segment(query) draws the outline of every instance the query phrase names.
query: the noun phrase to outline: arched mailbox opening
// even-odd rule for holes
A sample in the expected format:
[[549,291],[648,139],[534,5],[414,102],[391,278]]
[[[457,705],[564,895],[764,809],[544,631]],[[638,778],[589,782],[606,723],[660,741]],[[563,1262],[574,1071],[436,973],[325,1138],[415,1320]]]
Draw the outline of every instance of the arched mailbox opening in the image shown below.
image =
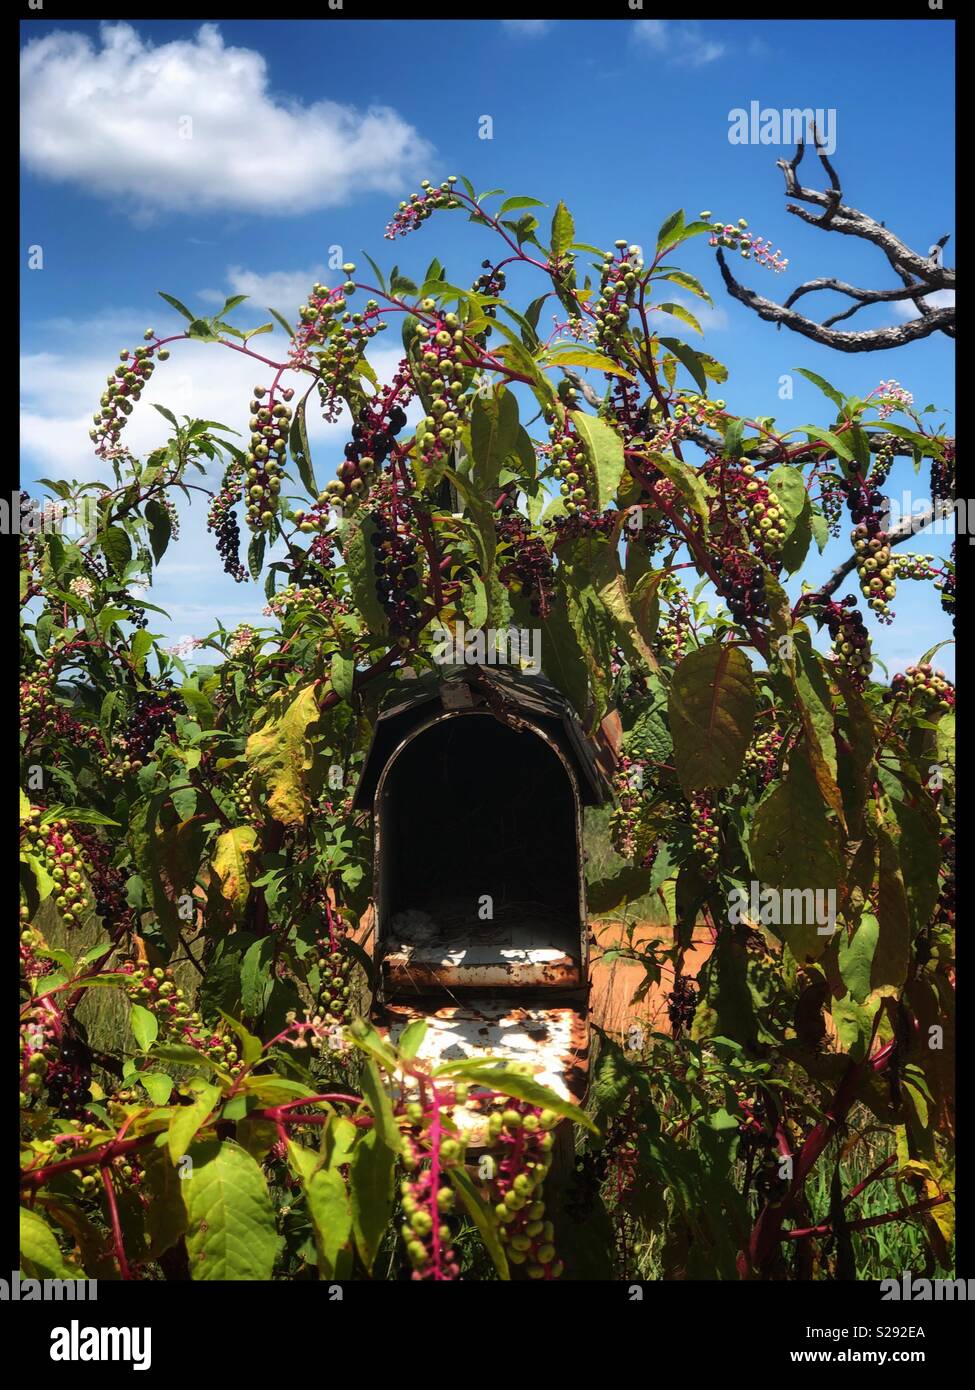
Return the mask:
[[377,914],[385,980],[389,993],[443,988],[570,987],[582,984],[585,954],[585,912],[581,873],[580,805],[574,776],[563,755],[542,731],[520,720],[516,729],[484,711],[444,712],[412,732],[388,762],[376,792]]
[[[539,1081],[576,1102],[584,1095],[588,1063],[588,947],[582,843],[582,807],[602,803],[608,790],[593,749],[563,695],[544,678],[509,668],[468,667],[402,679],[380,713],[352,805],[374,816],[375,957],[378,965],[374,1018],[394,1038],[417,1017],[428,1024],[416,1055],[427,1063],[492,1055],[527,1061]],[[480,1143],[477,1115],[462,1106],[454,1117]]]

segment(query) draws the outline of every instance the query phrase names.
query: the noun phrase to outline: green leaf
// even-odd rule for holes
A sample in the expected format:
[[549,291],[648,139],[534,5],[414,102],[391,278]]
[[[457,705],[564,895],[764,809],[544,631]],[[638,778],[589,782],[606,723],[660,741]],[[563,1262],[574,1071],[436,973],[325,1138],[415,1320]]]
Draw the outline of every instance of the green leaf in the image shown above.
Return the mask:
[[350,1177],[352,1208],[352,1228],[357,1249],[366,1269],[370,1272],[393,1211],[393,1180],[396,1157],[394,1151],[383,1142],[379,1134],[374,1130],[363,1135],[355,1149],[350,1166]]
[[593,474],[596,486],[596,510],[605,511],[615,499],[624,473],[625,464],[622,438],[605,421],[580,411],[571,411],[570,415],[577,434],[584,446]]
[[499,217],[513,210],[531,207],[544,207],[547,205],[535,198],[523,196],[514,196],[506,199],[499,209],[498,214]]
[[656,248],[658,256],[669,247],[673,245],[682,238],[684,231],[684,214],[683,209],[678,209],[663,222],[658,233]]
[[269,1281],[281,1244],[275,1225],[275,1214],[260,1165],[241,1147],[231,1140],[214,1140],[194,1145],[189,1156],[193,1159],[192,1175],[182,1180],[181,1189],[187,1213],[186,1245],[192,1280]]
[[339,529],[340,543],[344,559],[353,601],[365,624],[367,631],[379,638],[384,637],[388,630],[387,617],[377,598],[373,568],[373,550],[370,539],[375,530],[375,523],[371,516],[366,515],[360,520],[348,520],[341,523]]
[[839,933],[838,965],[841,977],[851,997],[858,1003],[863,1003],[871,992],[871,974],[873,958],[876,950],[879,928],[877,917],[864,911],[851,939],[843,929]]
[[588,1115],[572,1103],[532,1078],[510,1070],[504,1060],[482,1057],[463,1061],[450,1062],[438,1068],[435,1075],[466,1079],[476,1084],[481,1084],[541,1108],[546,1108],[597,1134],[597,1128]]
[[631,381],[635,379],[632,373],[622,368],[611,358],[594,348],[573,345],[563,347],[557,346],[543,353],[539,360],[539,364],[544,367],[556,367],[573,366],[599,370]]
[[451,1165],[447,1170],[448,1176],[460,1199],[479,1232],[500,1279],[507,1281],[510,1277],[508,1263],[504,1249],[499,1239],[497,1219],[479,1194],[465,1169],[457,1165]]
[[673,302],[658,304],[656,309],[679,319],[703,337],[703,330],[697,318],[681,304]]
[[118,574],[122,574],[132,557],[132,549],[129,537],[124,528],[113,526],[107,529],[101,539],[101,548],[112,569]]
[[162,1072],[140,1072],[138,1078],[155,1106],[165,1106],[170,1099],[175,1083],[172,1077]]
[[289,450],[298,470],[299,476],[306,490],[312,498],[317,498],[319,491],[312,464],[310,447],[307,434],[305,415],[305,398],[302,398],[293,418],[289,439]]
[[354,660],[338,651],[334,651],[332,655],[330,666],[330,676],[332,687],[338,696],[347,702],[351,702],[354,687],[355,667]]
[[181,1106],[174,1111],[168,1127],[167,1145],[171,1160],[175,1166],[189,1151],[195,1137],[210,1116],[221,1097],[221,1087],[211,1083],[203,1083],[197,1092],[197,1098],[187,1106]]
[[701,395],[707,395],[707,376],[699,354],[680,340],[674,338],[661,336],[658,341],[673,354],[686,368],[694,380]]
[[827,445],[839,459],[848,462],[854,457],[850,444],[844,439],[834,433],[807,425],[800,428],[812,439]]
[[801,472],[788,466],[780,466],[773,470],[767,480],[768,487],[774,495],[785,515],[785,526],[780,528],[785,530],[787,537],[791,535],[808,501],[804,478]]
[[170,542],[172,526],[170,513],[156,498],[151,498],[146,502],[145,511],[150,545],[155,563],[158,564],[165,552]]
[[745,753],[751,741],[756,707],[756,696],[750,663],[741,649],[725,644],[710,643],[689,653],[677,666],[669,693],[669,722],[674,744],[675,765],[685,795],[699,790],[729,787],[739,775]]
[[383,1084],[380,1073],[373,1058],[369,1056],[364,1067],[360,1083],[364,1097],[373,1113],[375,1130],[381,1141],[396,1153],[400,1151],[402,1143],[400,1130],[395,1118],[390,1098]]
[[820,376],[809,370],[801,368],[793,369],[817,386],[841,411],[844,405],[844,398],[830,383]]
[[512,392],[503,389],[483,398],[479,393],[474,399],[471,417],[471,448],[475,468],[474,477],[480,491],[493,503],[494,497],[490,495],[497,486],[499,472],[504,461],[515,447],[519,425],[518,403]]
[[134,1002],[131,1006],[130,1021],[130,1026],[137,1045],[144,1051],[148,1051],[158,1036],[159,1027],[157,1018],[151,1011]]
[[314,1230],[320,1277],[327,1279],[334,1277],[339,1252],[347,1245],[352,1231],[352,1214],[346,1185],[340,1173],[324,1165],[321,1155],[289,1141],[288,1148],[289,1161],[300,1181]]
[[659,267],[653,276],[653,280],[665,280],[687,290],[706,301],[709,305],[713,305],[713,299],[697,278],[686,272],[673,267]]
[[76,1268],[68,1264],[61,1250],[54,1232],[37,1210],[21,1206],[20,1211],[20,1244],[21,1266],[27,1277],[38,1279],[77,1279],[86,1276]]
[[288,322],[280,313],[268,305],[268,310],[285,332],[289,339],[294,338],[295,334],[294,330]]
[[687,464],[673,456],[653,451],[649,456],[656,468],[677,487],[689,505],[701,519],[706,534],[708,529],[708,491],[703,481],[696,471]]
[[574,241],[575,233],[574,222],[572,217],[564,203],[560,200],[554,212],[551,227],[551,254],[553,259],[559,258],[565,254]]
[[191,322],[195,321],[196,316],[178,299],[164,292],[157,291],[157,294],[180,313],[184,317]]
[[428,1021],[424,1018],[416,1018],[404,1030],[398,1041],[398,1049],[401,1056],[408,1061],[412,1061],[416,1056],[428,1029]]

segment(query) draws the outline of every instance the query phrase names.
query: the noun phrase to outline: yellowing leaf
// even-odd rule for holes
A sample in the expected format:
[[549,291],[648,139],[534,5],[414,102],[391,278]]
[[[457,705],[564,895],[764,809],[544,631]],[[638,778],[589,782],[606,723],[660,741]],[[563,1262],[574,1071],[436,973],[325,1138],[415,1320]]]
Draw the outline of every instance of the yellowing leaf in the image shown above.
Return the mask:
[[311,748],[307,738],[307,727],[318,718],[319,709],[314,685],[309,685],[299,692],[279,718],[272,718],[248,738],[245,752],[247,760],[263,780],[268,791],[268,809],[275,820],[287,825],[301,824],[308,812],[309,800],[306,777],[312,762]]

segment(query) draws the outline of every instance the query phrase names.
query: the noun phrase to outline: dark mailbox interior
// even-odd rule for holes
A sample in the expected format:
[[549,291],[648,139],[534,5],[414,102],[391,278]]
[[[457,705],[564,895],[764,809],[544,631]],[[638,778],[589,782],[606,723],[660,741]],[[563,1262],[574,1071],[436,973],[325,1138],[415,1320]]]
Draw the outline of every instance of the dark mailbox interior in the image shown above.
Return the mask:
[[[505,946],[527,941],[557,947],[578,966],[580,954],[580,868],[576,805],[572,781],[561,759],[537,732],[515,729],[486,713],[472,712],[446,717],[417,733],[392,762],[382,794],[379,869],[382,886],[382,934],[394,941],[426,936],[447,950],[469,941],[483,948],[492,939]],[[494,918],[482,921],[477,912],[482,895],[491,895]]]

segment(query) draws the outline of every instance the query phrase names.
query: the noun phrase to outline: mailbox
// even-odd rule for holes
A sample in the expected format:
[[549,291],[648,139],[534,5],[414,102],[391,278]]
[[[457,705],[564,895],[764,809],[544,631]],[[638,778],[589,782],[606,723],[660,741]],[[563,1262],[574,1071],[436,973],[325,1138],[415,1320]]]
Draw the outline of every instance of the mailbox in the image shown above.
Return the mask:
[[429,1021],[419,1056],[431,1062],[495,1053],[531,1063],[538,1080],[577,1102],[585,1091],[588,1054],[588,930],[582,840],[582,808],[604,802],[609,792],[591,746],[567,700],[546,679],[511,668],[470,666],[404,681],[393,703],[380,713],[354,799],[355,808],[372,812],[374,837],[375,956],[377,967],[376,1022],[395,1036],[418,1015]]

